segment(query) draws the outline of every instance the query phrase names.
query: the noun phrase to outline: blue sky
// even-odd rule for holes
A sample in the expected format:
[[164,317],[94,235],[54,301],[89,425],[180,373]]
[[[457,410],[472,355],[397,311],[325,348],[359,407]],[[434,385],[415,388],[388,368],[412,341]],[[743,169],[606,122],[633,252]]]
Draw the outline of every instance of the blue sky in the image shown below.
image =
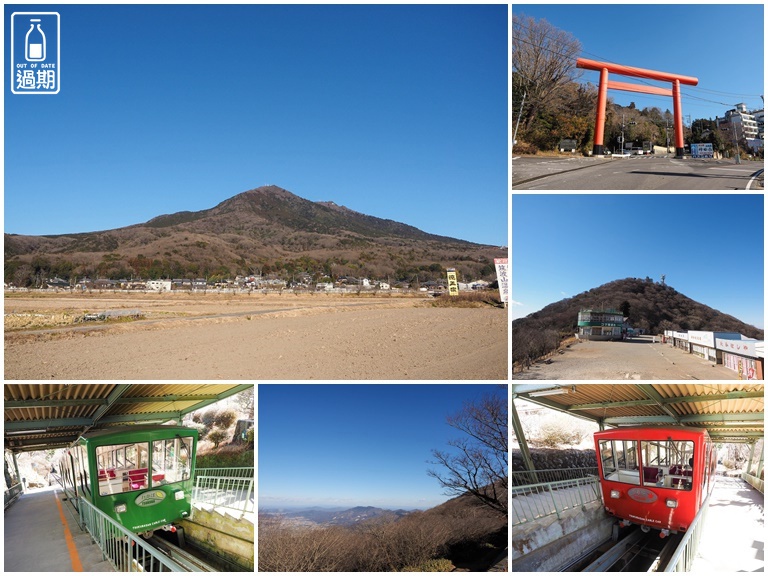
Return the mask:
[[[682,86],[683,116],[691,115],[691,119],[721,117],[737,103],[745,102],[750,110],[764,108],[760,96],[764,91],[764,4],[649,4],[644,2],[621,5],[611,4],[513,4],[513,13],[546,20],[557,28],[569,32],[581,42],[584,58],[697,77],[698,86]],[[609,89],[608,97],[624,107],[635,101],[636,108],[653,107],[673,111],[672,98]],[[599,72],[583,70],[580,82],[598,84]],[[640,79],[615,75],[614,80],[640,84]],[[650,84],[669,88],[671,84],[646,81]]]
[[508,50],[506,5],[464,6],[281,6],[5,5],[6,55],[10,44],[10,14],[15,11],[58,11],[61,15],[61,91],[55,96],[14,95],[5,81],[5,232],[25,234],[49,234],[101,230],[143,222],[160,214],[208,208],[242,191],[274,183],[312,201],[330,200],[360,212],[413,225],[426,231],[494,245],[508,244]]
[[764,329],[764,200],[762,195],[648,194],[639,195],[623,194],[514,195],[512,202],[512,318],[524,317],[552,303],[612,281],[629,277],[660,279],[666,273],[666,283],[687,297]]
[[462,437],[461,433],[447,425],[445,418],[460,411],[464,402],[479,400],[485,393],[506,394],[496,385],[423,385],[403,384],[381,385],[336,385],[311,384],[307,385],[258,385],[258,487],[260,508],[296,506],[327,506],[332,507],[376,506],[386,508],[428,508],[448,500],[436,479],[427,476],[432,449],[447,450],[448,439]]

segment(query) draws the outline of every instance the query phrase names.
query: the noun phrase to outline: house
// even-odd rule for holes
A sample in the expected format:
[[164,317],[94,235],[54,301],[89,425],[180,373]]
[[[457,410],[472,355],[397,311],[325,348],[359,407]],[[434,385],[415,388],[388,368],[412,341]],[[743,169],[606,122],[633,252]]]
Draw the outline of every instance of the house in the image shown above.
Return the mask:
[[171,280],[150,280],[146,282],[146,289],[160,292],[165,291],[171,291],[172,287],[172,283]]

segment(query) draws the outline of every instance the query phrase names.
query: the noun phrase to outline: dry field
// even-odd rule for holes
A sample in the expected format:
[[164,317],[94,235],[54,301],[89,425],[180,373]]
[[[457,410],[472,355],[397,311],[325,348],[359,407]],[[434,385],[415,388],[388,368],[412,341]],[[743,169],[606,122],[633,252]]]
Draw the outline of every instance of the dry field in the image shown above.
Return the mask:
[[[483,304],[476,307],[436,307],[430,298],[312,294],[285,293],[265,294],[143,294],[5,293],[5,378],[29,380],[210,379],[253,380],[500,380],[508,378],[508,311]],[[140,312],[139,318],[118,318],[108,321],[82,322],[84,315],[123,310]]]

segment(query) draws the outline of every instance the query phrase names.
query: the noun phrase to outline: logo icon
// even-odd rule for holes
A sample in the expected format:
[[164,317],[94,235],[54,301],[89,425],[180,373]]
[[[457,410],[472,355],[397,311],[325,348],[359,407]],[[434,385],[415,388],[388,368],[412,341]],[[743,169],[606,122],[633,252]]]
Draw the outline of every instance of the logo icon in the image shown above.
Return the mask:
[[60,89],[60,15],[56,12],[14,12],[11,16],[11,90],[13,94],[57,94]]
[[163,491],[159,490],[150,490],[139,495],[135,500],[135,505],[142,507],[147,507],[152,506],[160,502],[165,499],[166,495]]

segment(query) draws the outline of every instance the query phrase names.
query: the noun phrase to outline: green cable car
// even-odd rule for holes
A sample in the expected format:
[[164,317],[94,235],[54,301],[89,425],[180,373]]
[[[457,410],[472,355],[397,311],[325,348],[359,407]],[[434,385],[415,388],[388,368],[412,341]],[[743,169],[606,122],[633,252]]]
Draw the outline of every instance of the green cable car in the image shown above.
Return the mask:
[[83,498],[130,531],[149,538],[156,528],[176,532],[173,523],[190,515],[198,431],[194,429],[178,426],[138,425],[110,428],[85,433],[67,450],[60,464],[60,472],[66,489],[74,493],[77,498]]

